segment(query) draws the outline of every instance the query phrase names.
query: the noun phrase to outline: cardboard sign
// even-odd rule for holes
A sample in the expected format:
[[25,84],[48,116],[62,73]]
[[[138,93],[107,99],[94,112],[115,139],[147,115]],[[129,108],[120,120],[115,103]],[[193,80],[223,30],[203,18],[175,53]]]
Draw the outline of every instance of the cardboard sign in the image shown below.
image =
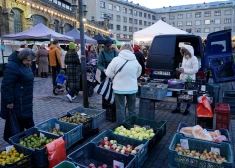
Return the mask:
[[60,130],[60,125],[57,123],[55,123],[55,128],[58,130]]
[[44,139],[45,135],[44,134],[40,132],[40,137],[43,137]]
[[218,148],[211,147],[211,152],[218,153],[220,156],[220,149]]
[[6,149],[6,153],[8,153],[14,146],[12,144],[11,146],[7,146]]
[[180,139],[180,143],[183,149],[189,149],[188,139]]

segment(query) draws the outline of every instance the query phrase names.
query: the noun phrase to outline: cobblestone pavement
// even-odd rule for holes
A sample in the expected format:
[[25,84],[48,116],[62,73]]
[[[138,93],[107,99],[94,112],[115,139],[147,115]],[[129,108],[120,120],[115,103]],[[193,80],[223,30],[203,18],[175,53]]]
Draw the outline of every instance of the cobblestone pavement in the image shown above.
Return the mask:
[[[194,111],[195,113],[195,106],[191,106],[191,114],[187,116],[183,116],[182,114],[171,114],[171,112],[175,107],[177,103],[166,101],[156,103],[156,120],[167,120],[167,129],[166,134],[163,138],[154,148],[145,162],[142,167],[145,168],[155,168],[159,167],[163,168],[168,167],[169,154],[169,150],[168,148],[180,122],[184,122],[190,125],[195,125]],[[48,119],[55,117],[59,117],[66,114],[66,110],[67,111],[80,105],[82,105],[82,94],[81,92],[73,102],[74,103],[69,103],[65,96],[66,94],[55,96],[53,95],[52,90],[51,78],[45,79],[39,78],[35,78],[34,89],[34,101],[33,99],[34,107],[34,118],[35,124],[37,124]],[[93,108],[101,108],[101,96],[94,93],[94,96],[89,99],[90,106]],[[3,139],[4,124],[4,120],[0,119],[0,148],[4,148],[7,144]],[[107,129],[113,128],[116,124],[108,121],[103,123],[100,127],[100,133]],[[91,140],[95,135],[94,135],[83,142],[77,144],[72,147],[68,152],[69,153]],[[231,132],[235,132],[235,122],[233,119],[231,122]],[[235,134],[230,134],[234,140]],[[138,101],[137,99],[137,105]],[[184,107],[181,108],[184,109]],[[138,104],[137,108],[138,109]]]

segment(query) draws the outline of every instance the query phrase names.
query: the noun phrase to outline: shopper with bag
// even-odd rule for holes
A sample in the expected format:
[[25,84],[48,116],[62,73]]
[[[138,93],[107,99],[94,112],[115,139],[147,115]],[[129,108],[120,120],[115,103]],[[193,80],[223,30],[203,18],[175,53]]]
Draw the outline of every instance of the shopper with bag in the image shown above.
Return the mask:
[[12,136],[29,128],[34,127],[33,114],[33,87],[34,75],[30,67],[33,59],[35,58],[35,53],[29,48],[14,52],[9,58],[9,62],[6,67],[2,81],[1,92],[1,108],[0,117],[6,120],[5,128],[4,133],[4,140],[7,141]]
[[129,116],[134,115],[136,115],[136,94],[138,90],[137,78],[141,75],[142,69],[141,65],[139,63],[136,58],[137,57],[133,54],[133,50],[132,48],[129,44],[125,44],[120,48],[120,52],[118,56],[119,57],[115,57],[108,66],[106,71],[105,73],[109,78],[113,78],[112,84],[113,91],[115,95],[115,100],[117,116],[117,123],[120,124],[124,121],[126,117],[125,106],[125,98],[127,101],[127,107]]
[[[180,51],[183,57],[182,67],[176,68],[176,71],[180,72],[180,79],[186,82],[187,78],[191,78],[192,80],[196,80],[196,73],[197,73],[199,68],[198,67],[198,60],[196,56],[194,56],[194,50],[192,46],[190,45],[184,45],[181,49]],[[177,105],[176,109],[171,112],[173,113],[180,113],[181,111],[180,109],[181,103],[177,103]],[[183,115],[187,115],[191,112],[189,110],[190,108],[190,104],[187,104],[187,106],[183,114]]]

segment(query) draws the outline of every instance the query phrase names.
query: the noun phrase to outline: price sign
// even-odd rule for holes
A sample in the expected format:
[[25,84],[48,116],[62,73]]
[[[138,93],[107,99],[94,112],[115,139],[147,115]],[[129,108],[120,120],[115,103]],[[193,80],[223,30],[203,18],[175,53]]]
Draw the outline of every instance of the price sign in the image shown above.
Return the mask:
[[83,113],[81,113],[81,114],[83,118],[88,114]]
[[204,85],[201,86],[201,91],[206,91],[206,86]]
[[44,139],[45,135],[44,134],[40,132],[40,137],[43,137]]
[[58,130],[60,130],[60,125],[57,123],[55,123],[55,128]]
[[211,152],[218,153],[220,156],[220,149],[218,148],[211,147]]
[[180,139],[180,143],[183,149],[189,149],[188,139]]
[[114,160],[113,161],[113,168],[124,168],[124,163]]
[[6,153],[8,153],[14,146],[12,144],[11,146],[7,146],[6,149]]

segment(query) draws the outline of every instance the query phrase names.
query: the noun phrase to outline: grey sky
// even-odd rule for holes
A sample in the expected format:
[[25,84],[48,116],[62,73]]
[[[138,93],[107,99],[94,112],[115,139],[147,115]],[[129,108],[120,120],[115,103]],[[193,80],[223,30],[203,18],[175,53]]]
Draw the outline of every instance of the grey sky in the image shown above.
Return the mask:
[[[194,4],[207,2],[211,2],[218,1],[218,0],[130,0],[128,1],[133,1],[134,3],[138,3],[143,6],[145,6],[149,8],[162,8],[163,6],[167,7],[172,6],[183,5],[190,4]],[[226,1],[224,0],[219,0],[221,1]]]

